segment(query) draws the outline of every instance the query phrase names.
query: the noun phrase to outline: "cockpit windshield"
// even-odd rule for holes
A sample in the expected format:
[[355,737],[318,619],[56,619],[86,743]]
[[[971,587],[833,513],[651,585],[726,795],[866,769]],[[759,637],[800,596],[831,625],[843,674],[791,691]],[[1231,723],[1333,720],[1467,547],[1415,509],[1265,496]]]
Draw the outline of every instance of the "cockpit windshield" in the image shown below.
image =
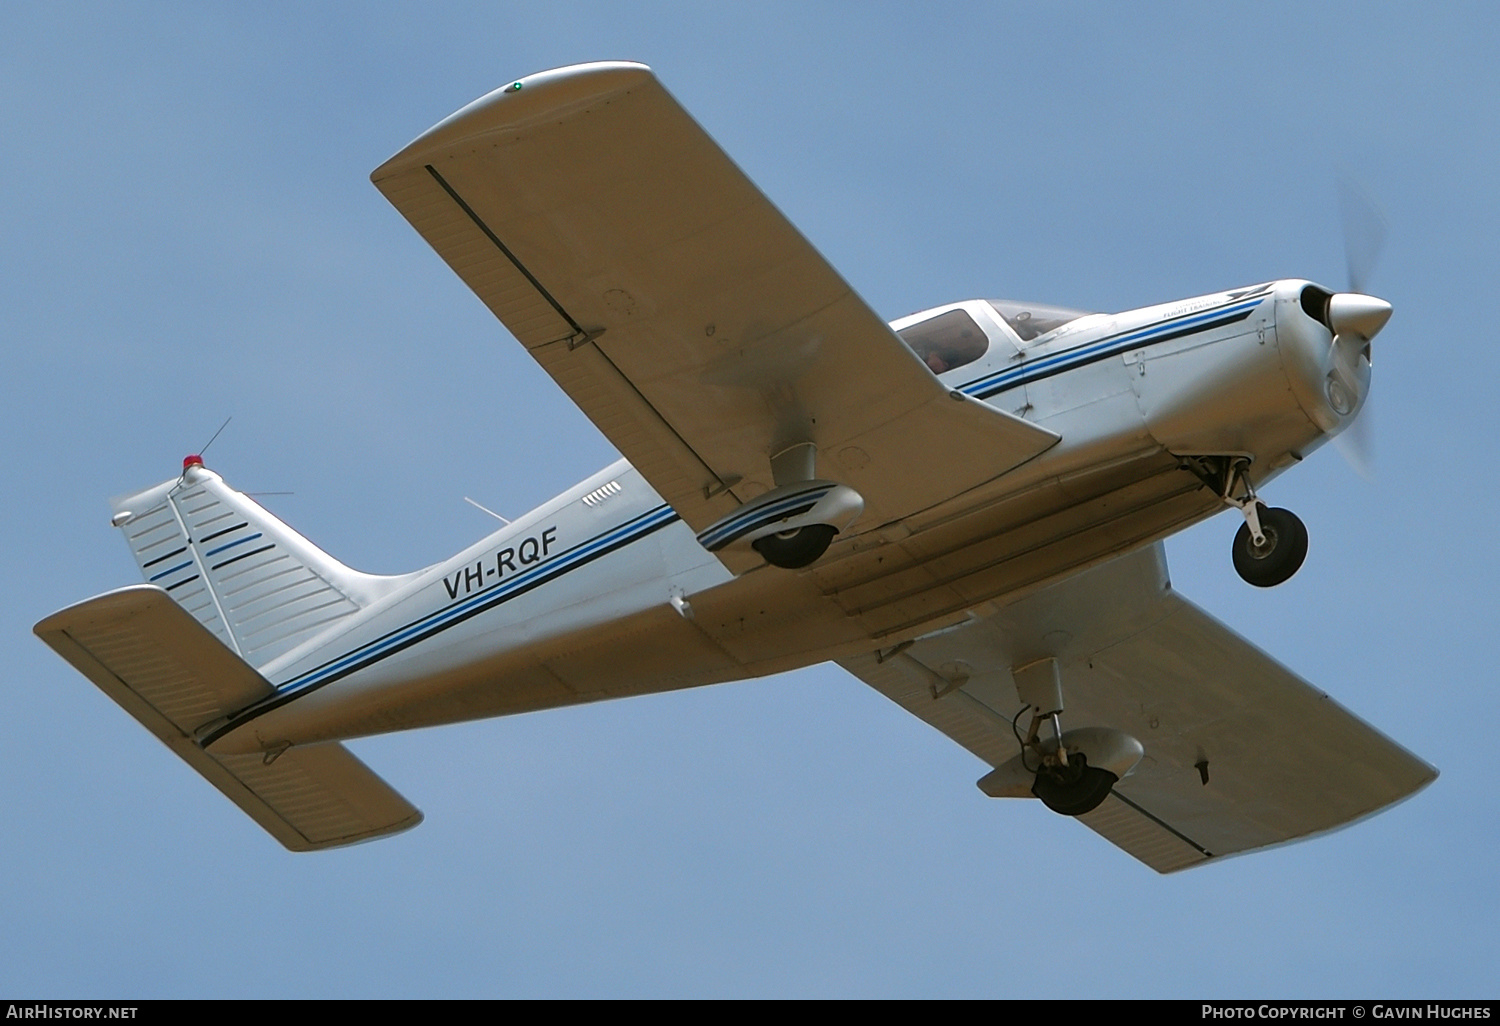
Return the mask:
[[1087,316],[1090,312],[1048,305],[1007,300],[988,300],[989,304],[1016,333],[1023,342],[1030,341],[1083,316]]
[[975,321],[963,309],[955,309],[911,325],[898,332],[899,336],[927,365],[934,374],[940,374],[982,358],[989,347],[988,337]]

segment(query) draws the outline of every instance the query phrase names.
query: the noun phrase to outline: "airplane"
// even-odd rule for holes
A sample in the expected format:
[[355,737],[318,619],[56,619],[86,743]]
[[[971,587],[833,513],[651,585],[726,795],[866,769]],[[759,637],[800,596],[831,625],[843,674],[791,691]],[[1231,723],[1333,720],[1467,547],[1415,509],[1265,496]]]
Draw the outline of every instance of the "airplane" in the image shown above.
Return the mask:
[[1437,772],[1173,591],[1162,539],[1230,508],[1242,518],[1231,563],[1249,585],[1271,588],[1299,570],[1308,532],[1296,515],[1263,503],[1260,490],[1353,422],[1370,391],[1371,342],[1392,313],[1377,297],[1289,278],[1112,314],[998,300],[952,302],[887,324],[847,285],[642,64],[604,61],[543,72],[506,84],[442,120],[373,172],[373,183],[625,457],[442,563],[400,576],[362,574],[325,553],[190,454],[176,478],[113,501],[113,515],[145,578],[44,618],[34,632],[290,850],[319,850],[383,837],[417,825],[422,814],[343,746],[349,738],[750,678],[833,661],[985,762],[978,788],[989,797],[1037,798],[1163,874],[1330,831],[1412,796]]

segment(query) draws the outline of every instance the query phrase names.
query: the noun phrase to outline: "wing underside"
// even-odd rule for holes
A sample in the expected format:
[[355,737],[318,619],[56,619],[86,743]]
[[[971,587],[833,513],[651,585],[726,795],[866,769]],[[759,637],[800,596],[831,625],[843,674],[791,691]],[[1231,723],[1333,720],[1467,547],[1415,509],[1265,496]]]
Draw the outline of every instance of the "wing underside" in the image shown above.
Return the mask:
[[589,64],[535,75],[482,98],[437,125],[373,173],[372,181],[695,531],[704,528],[771,486],[770,459],[789,444],[816,444],[819,474],[852,486],[866,499],[861,529],[904,517],[995,478],[1056,442],[1055,434],[945,389],[641,65]]
[[1146,757],[1099,808],[1080,820],[1157,871],[1167,872],[1336,829],[1400,801],[1434,779],[1437,772],[1170,589],[1160,544],[1028,597],[983,621],[923,641],[883,661],[872,655],[842,662],[846,668],[995,767],[1018,753],[1011,721],[1021,707],[1009,669],[1051,654],[1061,663],[1067,727],[1106,726],[1125,731],[1143,742]]

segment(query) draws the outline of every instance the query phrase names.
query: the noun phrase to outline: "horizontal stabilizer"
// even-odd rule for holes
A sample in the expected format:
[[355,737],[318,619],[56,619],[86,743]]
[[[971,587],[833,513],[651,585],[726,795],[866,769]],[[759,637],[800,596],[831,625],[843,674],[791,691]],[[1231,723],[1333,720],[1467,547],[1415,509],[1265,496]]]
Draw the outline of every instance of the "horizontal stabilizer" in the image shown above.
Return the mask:
[[274,691],[270,684],[156,585],[139,585],[107,593],[54,614],[34,626],[39,636],[286,847],[295,851],[316,850],[369,840],[409,828],[421,822],[421,813],[337,742],[291,748],[278,755],[211,755],[194,738],[204,727]]

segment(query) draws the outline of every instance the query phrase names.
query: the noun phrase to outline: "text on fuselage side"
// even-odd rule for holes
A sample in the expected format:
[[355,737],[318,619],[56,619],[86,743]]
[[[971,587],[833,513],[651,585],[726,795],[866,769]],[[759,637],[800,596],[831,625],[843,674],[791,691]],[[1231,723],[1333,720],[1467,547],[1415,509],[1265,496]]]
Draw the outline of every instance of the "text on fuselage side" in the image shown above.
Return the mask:
[[483,557],[444,578],[444,584],[450,600],[455,600],[462,595],[467,595],[499,581],[543,560],[556,540],[557,528],[549,527],[536,534],[524,537],[514,544],[499,549],[489,556]]

